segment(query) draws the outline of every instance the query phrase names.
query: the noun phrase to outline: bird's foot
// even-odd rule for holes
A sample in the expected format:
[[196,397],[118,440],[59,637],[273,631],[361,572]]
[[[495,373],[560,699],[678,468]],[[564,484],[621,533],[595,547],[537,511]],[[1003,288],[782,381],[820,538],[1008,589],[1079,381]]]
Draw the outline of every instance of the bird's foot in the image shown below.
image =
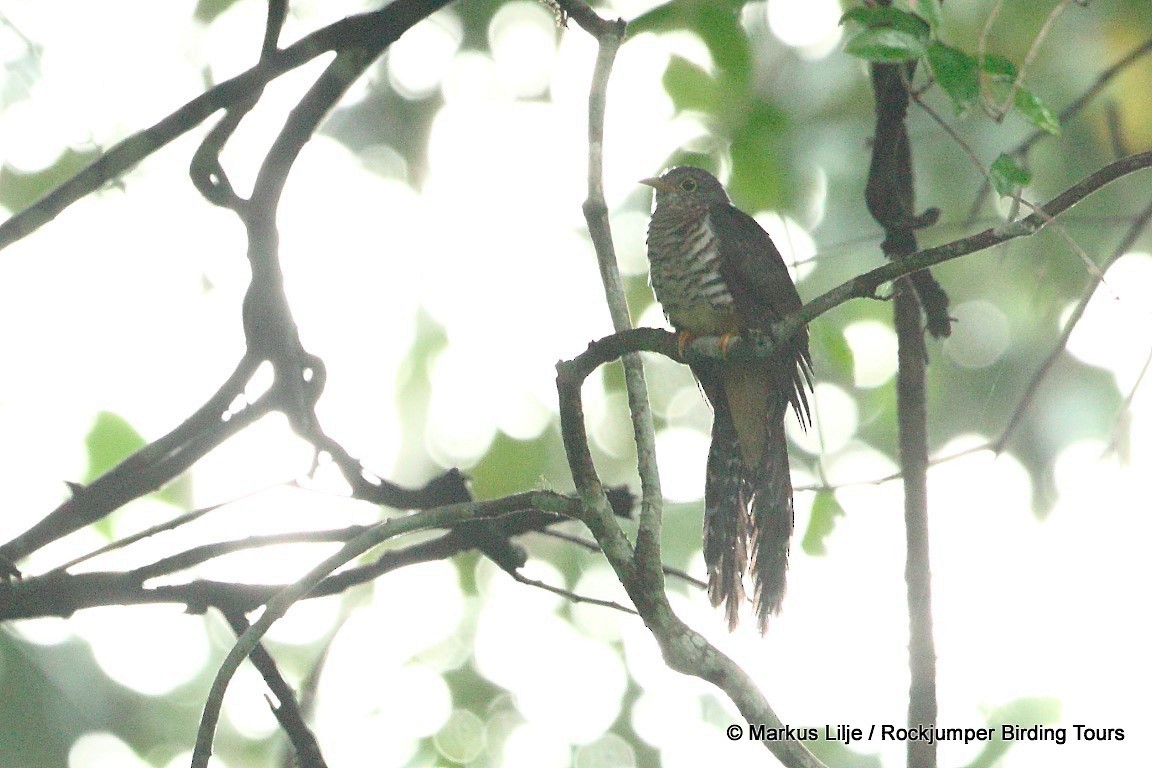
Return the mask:
[[699,335],[688,331],[679,331],[677,334],[677,349],[681,358],[685,360],[687,351],[690,346],[695,339],[699,338]]
[[729,354],[729,348],[735,340],[742,338],[740,333],[727,332],[721,335],[718,342],[720,353],[722,359],[727,359]]

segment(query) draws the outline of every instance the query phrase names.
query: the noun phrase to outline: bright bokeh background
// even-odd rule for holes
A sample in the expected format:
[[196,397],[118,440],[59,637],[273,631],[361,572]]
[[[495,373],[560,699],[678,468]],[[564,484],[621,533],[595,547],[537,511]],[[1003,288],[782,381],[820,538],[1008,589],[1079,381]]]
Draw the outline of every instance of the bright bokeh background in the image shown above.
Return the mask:
[[[469,474],[480,499],[534,487],[571,488],[558,435],[553,365],[611,330],[580,208],[586,190],[585,107],[595,44],[575,26],[561,33],[541,3],[467,1],[415,26],[350,94],[296,163],[280,212],[282,258],[293,309],[306,346],[326,361],[329,385],[318,409],[326,430],[377,474],[415,485],[454,465]],[[1001,766],[1078,766],[1148,755],[1152,709],[1142,586],[1150,582],[1147,468],[1152,466],[1152,415],[1139,377],[1151,346],[1152,244],[1145,235],[1111,270],[1006,454],[978,451],[932,468],[930,492],[942,726],[975,728],[999,717],[1126,729],[1124,742],[1015,745]],[[723,736],[736,713],[706,685],[666,670],[646,629],[634,618],[531,589],[475,556],[405,568],[347,595],[300,603],[268,640],[294,685],[315,685],[315,729],[332,767],[470,765],[510,768],[764,765],[764,749]],[[53,508],[89,466],[84,441],[100,412],[117,414],[150,440],[166,433],[213,391],[243,352],[238,308],[248,279],[242,229],[232,216],[199,200],[185,173],[202,126],[0,255],[0,540],[16,535]],[[843,54],[835,0],[774,0],[747,4],[740,19],[753,55],[739,78],[695,31],[709,22],[685,17],[676,30],[635,35],[620,51],[611,86],[604,173],[618,251],[637,323],[664,324],[647,288],[643,240],[649,198],[636,183],[678,158],[717,164],[737,199],[775,236],[809,298],[882,261],[862,197],[872,117],[865,69]],[[788,725],[901,724],[907,688],[901,491],[894,456],[895,343],[887,304],[854,302],[814,324],[816,428],[804,434],[789,424],[797,486],[833,485],[842,514],[824,538],[802,548],[816,494],[800,491],[787,609],[763,640],[748,626],[729,636],[702,593],[671,578],[676,609],[753,674]],[[264,2],[82,2],[0,1],[0,206],[17,212],[97,154],[256,60]],[[95,610],[5,626],[0,647],[0,766],[185,766],[209,678],[232,638],[222,621],[155,606]],[[1061,237],[1048,234],[939,268],[958,322],[950,340],[929,343],[932,451],[948,456],[997,436],[1090,277]],[[330,467],[307,479],[312,453],[274,416],[216,450],[193,468],[188,508],[232,501],[183,530],[93,562],[92,568],[126,568],[207,540],[372,522],[382,510],[346,500]],[[709,415],[688,372],[664,359],[647,358],[667,508],[667,562],[700,577],[699,522]],[[1028,83],[1059,108],[1152,31],[1137,4],[1101,1],[1062,17],[1036,61]],[[923,235],[930,244],[958,236],[981,179],[964,156],[922,112],[912,111],[920,204],[942,207],[945,223]],[[215,764],[232,768],[274,766],[283,749],[257,673],[244,668],[228,694]],[[1047,197],[1111,159],[1099,103],[1034,154],[1035,199]],[[613,368],[584,388],[591,439],[604,480],[638,487],[620,374]],[[223,158],[238,189],[246,189],[278,125],[323,65],[314,64],[271,85]],[[1093,198],[1066,219],[1066,233],[1098,261],[1106,257],[1148,194],[1144,178]],[[600,557],[534,535],[526,575],[594,597],[623,599]],[[333,550],[320,544],[263,550],[213,561],[192,576],[263,583],[289,582]],[[109,530],[80,532],[26,562],[32,574],[176,514],[172,503],[146,498],[114,514]],[[1148,147],[1150,63],[1143,62],[1107,90],[1131,150]],[[1021,120],[994,125],[977,113],[958,118],[932,93],[927,96],[987,164],[1029,132]],[[1052,3],[1008,4],[991,36],[997,50],[1019,62]],[[282,43],[372,4],[294,1]],[[992,2],[944,4],[947,39],[972,48]],[[904,745],[873,741],[826,753],[834,766],[902,765]],[[655,5],[648,0],[620,0],[599,10],[632,19]],[[967,765],[979,748],[945,744],[941,765]],[[702,92],[691,71],[710,76],[719,97],[679,109]],[[308,678],[327,648],[322,674]]]

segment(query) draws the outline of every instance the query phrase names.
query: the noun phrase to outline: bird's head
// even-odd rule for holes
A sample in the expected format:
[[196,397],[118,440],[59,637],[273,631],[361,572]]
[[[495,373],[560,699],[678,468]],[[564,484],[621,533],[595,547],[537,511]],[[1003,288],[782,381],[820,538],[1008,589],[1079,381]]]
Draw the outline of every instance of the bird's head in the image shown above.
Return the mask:
[[655,200],[657,207],[677,210],[689,210],[703,208],[719,203],[728,203],[729,199],[721,184],[711,173],[699,168],[688,166],[678,166],[667,171],[660,176],[644,179],[639,182],[655,188]]

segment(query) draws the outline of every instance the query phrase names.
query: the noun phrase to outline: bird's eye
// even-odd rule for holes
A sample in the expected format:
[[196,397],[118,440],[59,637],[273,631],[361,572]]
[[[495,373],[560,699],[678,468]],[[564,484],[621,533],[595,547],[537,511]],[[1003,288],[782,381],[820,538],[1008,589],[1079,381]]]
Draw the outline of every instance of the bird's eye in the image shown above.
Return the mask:
[[697,188],[697,183],[694,179],[686,178],[680,183],[680,187],[683,191],[688,192],[694,192]]

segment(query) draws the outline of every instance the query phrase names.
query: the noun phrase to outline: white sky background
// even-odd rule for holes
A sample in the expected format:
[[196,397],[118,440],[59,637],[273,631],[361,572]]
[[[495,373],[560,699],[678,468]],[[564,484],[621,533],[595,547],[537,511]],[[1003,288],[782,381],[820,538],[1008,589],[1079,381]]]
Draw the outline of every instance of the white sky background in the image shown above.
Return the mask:
[[[281,210],[282,255],[294,312],[307,347],[326,360],[330,379],[320,412],[326,428],[376,471],[404,480],[426,480],[430,465],[403,457],[396,397],[419,311],[443,326],[449,343],[432,363],[426,451],[436,463],[466,467],[481,457],[499,430],[519,439],[537,436],[556,416],[553,364],[611,330],[580,210],[586,173],[584,111],[595,45],[576,27],[557,37],[550,14],[536,2],[504,7],[491,26],[492,56],[459,50],[460,22],[450,9],[410,31],[375,75],[416,96],[440,89],[448,102],[433,124],[424,188],[368,172],[360,158],[324,136],[309,144],[294,169]],[[84,475],[83,438],[98,410],[114,411],[152,439],[166,432],[212,392],[243,352],[238,307],[247,281],[242,230],[231,215],[202,203],[185,173],[196,138],[187,136],[0,256],[0,345],[8,373],[0,382],[0,537],[7,540],[61,501],[65,480]],[[644,691],[629,715],[638,734],[660,750],[665,766],[763,764],[762,747],[727,743],[721,724],[737,720],[704,684],[668,672],[637,621],[583,605],[565,622],[560,601],[480,566],[481,600],[461,595],[453,564],[435,563],[389,575],[339,632],[320,690],[317,731],[334,767],[354,764],[369,748],[380,766],[406,765],[420,740],[435,733],[443,755],[491,754],[504,767],[631,765],[631,747],[605,732],[619,714],[629,672]],[[988,712],[1021,696],[1054,696],[1063,702],[1061,723],[1126,728],[1124,744],[1017,745],[1002,765],[1073,766],[1147,752],[1149,665],[1138,585],[1149,583],[1146,476],[1152,431],[1145,397],[1131,409],[1129,457],[1122,463],[1096,443],[1076,443],[1058,461],[1060,501],[1044,523],[1033,517],[1027,473],[1013,458],[979,454],[933,469],[930,490],[942,726],[982,726]],[[27,41],[1,27],[1,159],[24,172],[46,167],[66,148],[108,147],[201,92],[201,66],[218,82],[252,64],[263,23],[263,3],[241,1],[206,30],[190,25],[193,2],[70,3],[67,25],[51,2],[3,2],[0,10]],[[847,487],[836,495],[846,509],[821,559],[794,552],[786,611],[763,640],[747,626],[730,637],[702,594],[677,600],[681,614],[754,673],[785,722],[797,725],[902,723],[907,686],[900,488],[895,483]],[[25,622],[21,636],[44,644],[81,635],[108,676],[145,694],[165,694],[190,679],[219,653],[227,635],[174,609],[88,611],[68,622]],[[606,151],[608,204],[617,209],[675,148],[705,129],[696,121],[676,116],[659,83],[670,52],[707,64],[707,51],[688,35],[640,36],[624,45],[613,74]],[[1152,255],[1132,253],[1110,272],[1113,293],[1093,306],[1072,339],[1071,353],[1114,371],[1123,388],[1132,386],[1149,339],[1115,334],[1115,326],[1149,328],[1140,309],[1152,289]],[[193,473],[198,504],[235,498],[301,476],[311,459],[280,419],[270,419],[213,453]],[[322,476],[316,491],[266,490],[197,525],[205,539],[283,528],[370,521],[376,509],[334,499]],[[673,423],[657,437],[668,496],[691,501],[702,492],[707,423],[688,377],[680,381],[653,405]],[[809,451],[822,447],[829,481],[861,480],[894,471],[888,460],[855,437],[858,416],[850,393],[824,383],[815,394],[820,428],[796,439]],[[319,69],[315,65],[272,86],[226,156],[235,183],[244,190],[273,130]],[[773,33],[814,62],[837,48],[837,3],[775,0],[766,8]],[[945,351],[961,365],[988,366],[1004,353],[1011,329],[993,304],[971,301],[955,310],[989,332],[950,339]],[[847,331],[860,387],[892,386],[894,342],[887,326],[859,322]],[[476,669],[511,694],[509,706],[475,714],[455,707],[441,674],[465,662],[474,642]],[[207,577],[266,581],[292,579],[328,550],[289,548],[260,557],[258,572],[242,557],[205,568]],[[298,606],[272,634],[281,643],[313,643],[345,612],[335,600]],[[255,675],[239,679],[225,712],[236,730],[257,737],[273,729]],[[284,41],[361,8],[359,2],[295,2]],[[94,733],[74,748],[70,768],[129,763],[123,741]],[[608,451],[629,433],[597,415],[620,412],[595,382],[585,388],[594,441]],[[643,217],[630,209],[613,218],[625,271],[643,271]],[[145,500],[116,519],[125,530],[149,525],[172,511]],[[33,571],[101,543],[83,532],[28,567]],[[590,557],[579,590],[615,595],[610,575]],[[902,765],[904,745],[873,742],[859,747]],[[780,217],[802,251],[821,233]],[[976,749],[944,745],[941,765],[962,765]],[[529,574],[559,584],[560,573],[534,560]],[[797,531],[805,530],[811,496],[797,496]],[[612,12],[633,17],[645,4],[620,1]],[[654,379],[671,367],[657,360],[648,367]]]

